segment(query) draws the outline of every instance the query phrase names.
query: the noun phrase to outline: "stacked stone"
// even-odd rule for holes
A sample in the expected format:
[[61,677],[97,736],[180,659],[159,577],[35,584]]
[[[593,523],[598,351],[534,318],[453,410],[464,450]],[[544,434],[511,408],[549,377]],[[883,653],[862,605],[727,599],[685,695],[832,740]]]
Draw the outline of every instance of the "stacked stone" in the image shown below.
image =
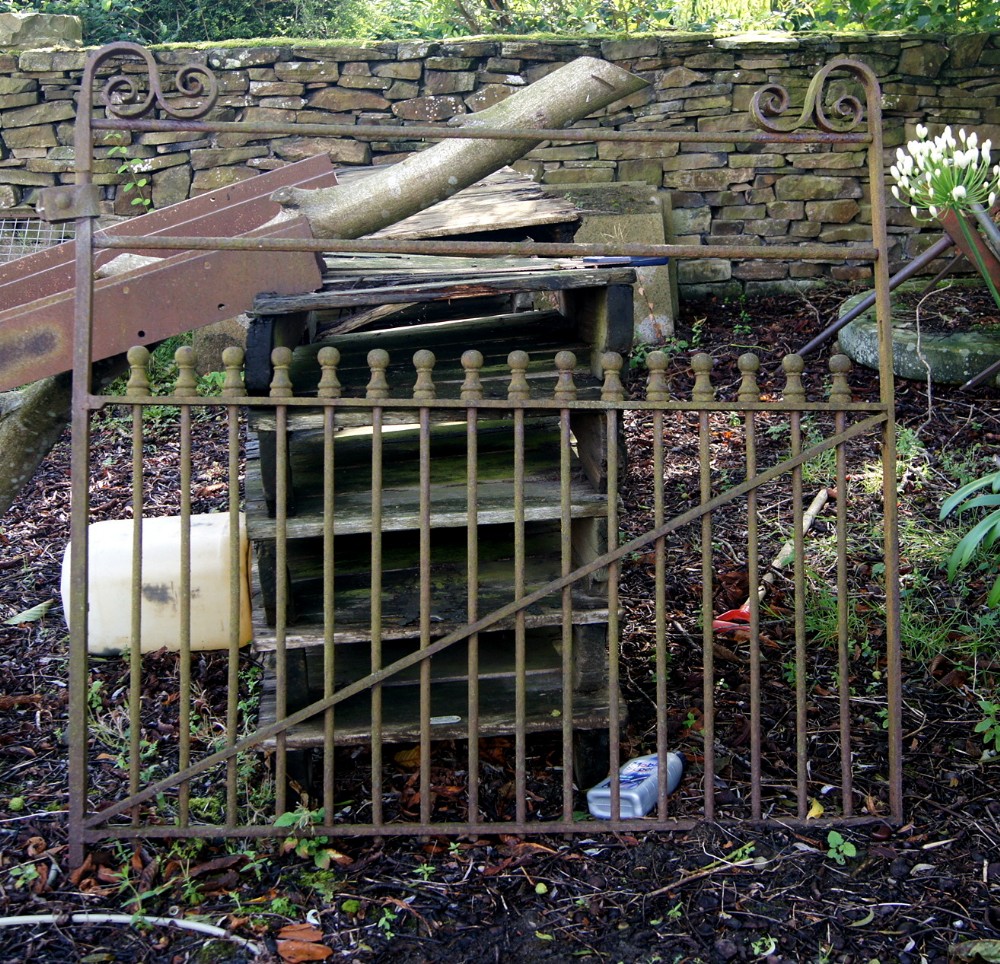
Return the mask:
[[[206,64],[217,76],[221,93],[213,119],[257,123],[379,125],[445,124],[462,114],[483,109],[579,55],[604,57],[649,79],[650,87],[579,125],[631,130],[676,130],[717,134],[751,129],[750,98],[762,85],[778,83],[788,88],[797,106],[814,72],[835,57],[853,57],[871,65],[883,84],[887,165],[917,124],[965,126],[1000,144],[1000,34],[949,38],[861,35],[707,37],[703,34],[675,34],[615,41],[596,39],[539,42],[519,39],[351,44],[333,42],[157,51],[165,65]],[[546,143],[514,165],[545,184],[645,182],[670,193],[676,242],[760,248],[803,241],[867,244],[872,236],[865,149],[832,150],[814,143],[739,145],[706,141],[678,144]],[[121,142],[149,178],[152,205],[160,207],[319,152],[328,152],[337,165],[365,165],[395,160],[421,145],[398,134],[383,141],[290,134],[228,133],[205,135],[172,133],[100,134],[96,150],[95,181],[104,188],[106,213],[136,213],[111,147]],[[73,179],[72,125],[85,50],[53,48],[0,52],[0,216],[22,216],[30,211],[38,188]],[[743,258],[681,261],[677,274],[682,294],[732,294],[749,289],[801,286],[822,278],[865,279],[870,266]],[[893,265],[906,262],[940,235],[914,222],[905,206],[893,205],[889,213]]]

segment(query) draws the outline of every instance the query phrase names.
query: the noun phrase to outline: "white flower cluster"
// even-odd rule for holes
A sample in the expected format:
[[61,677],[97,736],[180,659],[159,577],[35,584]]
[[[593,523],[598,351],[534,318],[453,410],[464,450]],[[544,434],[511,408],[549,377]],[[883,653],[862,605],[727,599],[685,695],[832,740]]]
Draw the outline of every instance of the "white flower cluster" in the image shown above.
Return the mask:
[[928,128],[918,124],[916,128],[917,139],[909,142],[905,151],[901,148],[897,150],[897,163],[890,168],[890,173],[896,183],[891,190],[895,198],[909,204],[912,216],[919,219],[921,210],[926,210],[933,219],[946,210],[972,210],[975,205],[992,207],[1000,190],[1000,164],[990,167],[991,143],[987,138],[980,147],[976,132],[966,135],[965,130],[960,130],[956,141],[949,126],[937,137],[928,140]]

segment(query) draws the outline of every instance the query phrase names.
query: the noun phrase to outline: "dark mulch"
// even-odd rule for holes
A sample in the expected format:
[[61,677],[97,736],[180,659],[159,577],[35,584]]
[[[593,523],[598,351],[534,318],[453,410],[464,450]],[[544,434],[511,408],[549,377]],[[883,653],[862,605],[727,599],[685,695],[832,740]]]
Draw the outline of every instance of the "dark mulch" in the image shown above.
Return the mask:
[[[968,616],[953,627],[954,652],[914,652],[906,659],[904,694],[906,821],[901,827],[882,819],[843,832],[857,852],[841,864],[831,857],[825,831],[711,825],[683,834],[600,834],[576,839],[498,837],[470,842],[340,840],[329,871],[258,841],[233,854],[222,846],[96,848],[82,872],[70,873],[65,851],[66,754],[66,644],[58,602],[41,621],[0,627],[0,915],[134,912],[155,915],[195,917],[258,943],[262,953],[161,926],[72,923],[62,915],[54,925],[0,927],[0,961],[179,961],[315,959],[328,947],[338,959],[410,961],[518,960],[943,962],[956,941],[1000,939],[1000,801],[976,726],[983,717],[976,700],[993,696],[995,644],[978,618],[990,581],[985,574],[956,591],[938,566],[903,560],[905,588],[930,602],[920,618]],[[678,335],[689,344],[670,366],[673,389],[683,395],[691,389],[683,358],[698,348],[716,356],[715,385],[730,398],[738,386],[737,356],[751,348],[762,356],[761,386],[780,390],[780,361],[830,321],[845,292],[829,290],[809,296],[686,305]],[[897,394],[898,421],[920,443],[907,446],[900,484],[903,523],[932,531],[941,499],[952,488],[953,461],[981,445],[988,454],[1000,437],[1000,394],[990,388],[971,398],[954,390],[900,382]],[[0,525],[0,617],[5,618],[58,595],[62,554],[68,531],[68,448],[62,442]],[[672,560],[670,571],[671,727],[695,745],[701,689],[700,566],[694,539],[689,557]],[[625,751],[649,745],[655,688],[649,669],[651,560],[641,554],[623,571],[623,683],[630,709]],[[877,654],[857,671],[861,721],[854,730],[864,813],[885,815],[884,736],[875,718],[882,673]],[[95,440],[95,519],[129,515],[128,427],[111,421]],[[746,664],[738,639],[719,639],[715,655],[720,687],[720,743],[739,757]],[[148,659],[143,693],[157,710],[146,723],[145,737],[171,747],[176,735],[176,660],[164,654]],[[629,426],[630,463],[623,527],[637,533],[649,523],[650,419],[636,417]],[[735,509],[717,514],[713,538],[734,551],[713,588],[716,612],[738,605],[749,591],[741,557],[746,519]],[[225,476],[224,433],[200,443],[195,511],[220,507]],[[169,473],[173,443],[167,430],[148,462],[151,514],[176,512],[177,479]],[[192,668],[200,714],[212,720],[222,714],[226,676],[219,657],[205,656]],[[769,700],[764,732],[776,733],[795,703],[778,654],[764,670]],[[690,471],[698,427],[681,417],[666,420],[671,471]],[[94,670],[93,700],[108,711],[127,682],[122,663],[110,659]],[[738,816],[747,789],[741,769],[722,760],[717,789],[719,807]],[[879,547],[876,538],[851,559],[858,592],[877,591]],[[103,760],[92,778],[110,800],[120,791],[121,773],[113,760]],[[486,747],[500,790],[510,774],[509,755],[502,741]],[[697,492],[697,477],[670,486],[668,515]],[[859,398],[877,393],[876,375],[858,371],[851,380]],[[719,471],[739,472],[740,451],[714,448]],[[877,530],[878,494],[860,500],[859,519]],[[549,759],[545,740],[532,745],[529,765],[543,770]],[[762,456],[787,438],[762,426]],[[768,773],[788,776],[788,764],[768,749]],[[775,654],[787,642],[774,627]],[[780,580],[771,602],[781,610]]]

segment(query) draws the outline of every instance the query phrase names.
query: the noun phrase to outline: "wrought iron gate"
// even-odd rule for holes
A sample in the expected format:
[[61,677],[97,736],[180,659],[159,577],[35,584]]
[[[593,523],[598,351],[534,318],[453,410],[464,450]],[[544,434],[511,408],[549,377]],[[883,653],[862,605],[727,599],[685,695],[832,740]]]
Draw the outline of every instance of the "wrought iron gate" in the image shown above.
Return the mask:
[[[179,371],[171,402],[179,407],[179,726],[175,770],[151,783],[142,774],[143,411],[163,398],[151,395],[145,348],[129,352],[132,373],[125,401],[132,421],[133,514],[129,720],[121,764],[129,773],[128,796],[97,803],[89,788],[91,721],[88,719],[89,443],[93,413],[124,400],[92,394],[93,254],[102,249],[797,258],[872,261],[883,347],[888,333],[888,270],[879,91],[870,69],[841,59],[817,73],[801,116],[790,122],[780,117],[787,104],[776,87],[755,97],[754,110],[765,131],[720,134],[531,131],[532,138],[800,142],[868,145],[874,238],[870,246],[527,245],[308,240],[298,238],[140,237],[95,232],[90,158],[95,130],[283,132],[280,126],[182,120],[161,95],[150,55],[131,45],[112,45],[91,56],[81,90],[76,145],[78,185],[57,191],[44,206],[76,217],[70,686],[70,823],[74,860],[82,859],[83,846],[108,837],[254,836],[289,834],[288,753],[300,744],[324,749],[319,806],[302,807],[292,832],[349,835],[593,832],[601,827],[684,828],[703,820],[806,820],[820,788],[828,791],[822,823],[903,817],[895,471],[883,471],[886,760],[866,761],[864,782],[852,755],[851,728],[872,715],[853,695],[847,458],[853,444],[880,437],[882,465],[895,466],[892,364],[884,347],[878,401],[854,402],[848,380],[849,363],[842,355],[829,359],[828,398],[802,384],[804,366],[799,356],[787,356],[781,386],[757,386],[759,360],[743,355],[736,396],[719,401],[711,357],[695,355],[689,398],[675,396],[666,378],[668,358],[658,351],[646,357],[647,376],[628,399],[622,384],[624,359],[613,351],[582,360],[596,376],[593,385],[577,385],[573,373],[579,360],[563,352],[552,359],[547,382],[517,350],[487,379],[475,345],[461,359],[465,378],[447,392],[434,382],[435,356],[416,355],[413,389],[388,384],[385,359],[374,351],[366,361],[371,373],[365,393],[344,394],[337,377],[341,361],[335,349],[319,353],[322,374],[314,392],[298,395],[288,375],[289,351],[279,347],[272,357],[274,373],[267,398],[246,394],[240,352],[231,348],[221,399],[195,394],[194,361],[186,348],[177,355]],[[691,763],[685,793],[668,797],[664,767],[653,814],[643,819],[581,820],[581,786],[573,773],[581,703],[601,693],[588,726],[608,736],[606,770],[616,773],[626,706],[620,699],[621,566],[643,554],[653,573],[655,728],[644,749],[662,756],[676,745],[669,717],[666,575],[679,533],[696,541],[701,559],[701,751]],[[286,569],[290,521],[287,480],[288,439],[296,420],[308,417],[319,436],[323,694],[289,711],[289,654],[297,648],[290,632],[287,590],[278,578],[272,639],[275,678],[273,720],[255,728],[240,703],[241,464],[239,457],[242,412],[268,418],[275,440],[273,540],[276,572]],[[200,756],[192,743],[192,640],[190,615],[193,443],[203,408],[227,418],[230,624],[225,732]],[[745,791],[719,803],[713,515],[733,504],[746,509],[747,544],[740,551],[752,590],[745,607],[747,753],[726,754]],[[337,676],[339,643],[333,618],[340,511],[336,502],[337,445],[344,426],[362,426],[370,453],[371,617],[367,671],[346,682]],[[414,649],[390,661],[382,619],[387,429],[401,420],[415,427],[415,493],[411,512],[420,550]],[[832,451],[837,668],[823,698],[836,713],[813,717],[818,697],[810,686],[803,468]],[[793,562],[785,610],[792,626],[788,674],[795,680],[795,723],[772,733],[761,732],[769,644],[757,586],[777,578],[761,563],[761,546],[787,537]],[[493,631],[510,633],[510,805],[485,814],[480,689]],[[501,424],[511,457],[503,524],[510,526],[509,601],[484,613],[480,602],[481,532],[494,491],[478,478],[485,422]],[[386,813],[388,765],[384,728],[393,682],[413,670],[418,684],[412,778],[413,814]],[[651,421],[651,523],[639,533],[623,536],[619,487],[623,419]],[[463,528],[467,599],[464,620],[435,622],[433,533],[446,526]],[[696,419],[698,489],[688,510],[666,518],[664,476],[674,456],[663,448],[669,418]],[[369,756],[359,757],[365,801],[344,805],[337,757],[338,714],[351,699],[366,701],[372,723]],[[465,448],[460,520],[441,507],[432,447],[446,426]],[[263,749],[274,760],[274,812],[258,823],[242,809],[249,786],[239,761]],[[559,533],[554,576],[539,579],[525,577],[525,525],[547,513]],[[464,653],[465,697],[442,719],[434,702],[432,667],[459,649]],[[598,609],[608,634],[604,660],[588,691],[573,628]],[[104,85],[109,119],[93,119],[91,96],[107,65],[137,56],[151,69],[147,98],[132,75]],[[530,628],[545,622],[553,630],[558,661],[543,692],[531,683]],[[597,424],[604,469],[583,498],[577,423]],[[445,732],[465,764],[465,786],[436,787],[433,766],[438,737]],[[725,484],[712,472],[712,442],[721,430],[745,455],[741,478]],[[867,105],[850,96],[837,101],[842,124],[828,122],[821,101],[831,73],[861,87]],[[532,734],[540,711],[561,734],[545,761],[528,765]],[[540,481],[525,475],[526,452],[544,422],[552,468]],[[787,437],[787,454],[769,463],[758,455],[761,425],[778,418]],[[763,770],[765,739],[795,760],[785,788]],[[572,538],[575,518],[598,519],[597,548],[583,565]],[[386,138],[386,127],[296,125],[295,132]],[[212,79],[203,68],[186,69],[177,86],[211,104]],[[213,817],[192,809],[200,788],[225,783],[225,800]],[[790,479],[788,517],[774,519],[768,494],[779,480]],[[406,127],[407,137],[511,136],[490,132]],[[535,774],[554,765],[559,791],[549,801],[535,786]],[[580,608],[579,587],[604,593],[601,604]],[[435,800],[461,800],[440,819]],[[155,105],[166,119],[141,120]],[[863,105],[868,131],[855,130]],[[612,813],[621,813],[612,781]]]

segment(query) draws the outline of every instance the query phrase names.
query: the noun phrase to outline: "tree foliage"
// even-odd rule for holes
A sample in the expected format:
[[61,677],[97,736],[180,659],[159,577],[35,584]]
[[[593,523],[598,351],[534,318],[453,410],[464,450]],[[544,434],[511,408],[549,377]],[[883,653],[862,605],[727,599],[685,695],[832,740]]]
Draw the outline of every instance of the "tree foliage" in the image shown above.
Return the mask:
[[181,5],[172,0],[9,0],[0,3],[0,11],[32,10],[77,15],[83,20],[85,43],[96,45],[119,39],[143,43],[196,42],[285,36],[289,37],[377,39],[438,38],[490,34],[562,33],[567,34],[625,34],[671,30],[733,32],[755,29],[793,30],[902,30],[933,33],[982,32],[1000,30],[1000,6],[993,0],[214,0],[195,0]]
[[364,35],[369,29],[371,0],[224,0],[178,3],[173,0],[22,0],[0,3],[0,11],[34,10],[42,13],[75,15],[81,18],[84,28],[84,43],[98,45],[117,40],[129,40],[144,44],[215,41],[283,36],[307,36],[315,38]]

